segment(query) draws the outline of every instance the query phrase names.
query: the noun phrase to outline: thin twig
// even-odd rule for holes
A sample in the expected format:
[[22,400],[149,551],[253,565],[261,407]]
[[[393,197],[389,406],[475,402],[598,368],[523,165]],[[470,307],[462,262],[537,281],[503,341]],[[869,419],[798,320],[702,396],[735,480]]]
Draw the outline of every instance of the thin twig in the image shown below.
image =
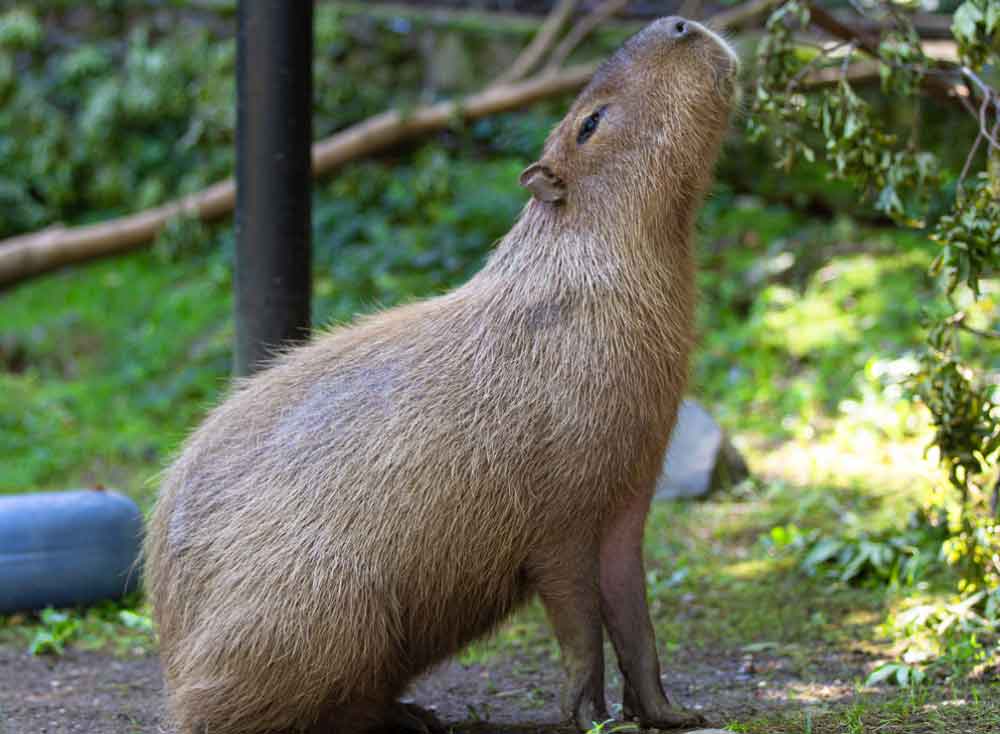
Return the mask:
[[973,161],[983,139],[981,131],[977,135],[973,144],[967,156],[959,177],[956,184],[956,190],[960,198],[962,195],[964,181],[971,167]]
[[[882,58],[880,46],[880,39],[863,29],[854,27],[843,22],[822,7],[816,2],[807,2],[811,22],[820,29],[837,38],[857,41],[857,47],[884,64],[899,66]],[[929,91],[943,100],[954,102],[953,87],[935,76],[928,76],[924,75],[921,82]]]
[[[959,310],[945,320],[946,325],[957,328],[984,338],[995,339],[1000,339],[1000,332],[980,329],[970,326],[965,322],[968,315],[966,311]],[[958,346],[956,341],[955,348],[956,352]]]
[[544,57],[558,37],[560,32],[576,9],[580,0],[560,0],[545,19],[539,30],[528,45],[515,60],[511,66],[495,80],[494,84],[499,85],[519,81],[528,75]]
[[851,47],[845,56],[845,61],[849,61],[854,49],[854,42],[842,41],[832,46],[820,47],[820,53],[815,56],[806,63],[789,81],[786,85],[785,93],[789,93],[798,87],[801,81],[818,65],[829,58],[837,50],[845,46],[850,45]]
[[972,89],[966,84],[964,85],[968,93],[966,94],[957,96],[965,109],[972,117],[977,118],[977,112],[975,108],[968,99],[972,94]]
[[858,44],[856,42],[852,41],[849,46],[848,52],[845,55],[841,67],[841,78],[845,80],[847,79],[848,66],[852,55]]
[[974,82],[983,98],[977,116],[980,127],[980,133],[989,143],[992,147],[1000,149],[1000,142],[988,128],[987,117],[987,111],[990,106],[994,107],[996,116],[1000,117],[1000,100],[995,91],[980,78],[976,73],[966,66],[962,66],[961,71],[964,76]]
[[848,40],[843,40],[831,46],[829,42],[810,41],[804,38],[796,37],[795,42],[796,45],[815,49],[823,53],[828,54],[848,44]]
[[840,68],[827,67],[815,71],[804,78],[799,84],[799,88],[811,89],[838,84],[845,80],[855,84],[878,78],[879,74],[878,64],[874,60],[864,59],[865,60],[852,63],[847,68],[845,77]]
[[972,327],[960,321],[956,323],[957,327],[967,332],[982,338],[993,339],[1000,339],[1000,332],[989,330],[985,330]]
[[978,115],[978,119],[980,127],[980,135],[983,135],[987,137],[989,142],[995,146],[996,142],[992,138],[985,130],[987,124],[986,113],[990,105],[991,99],[990,95],[984,94]]
[[607,0],[599,5],[572,28],[555,49],[552,53],[545,67],[545,72],[551,72],[560,67],[574,49],[596,28],[605,21],[623,9],[628,5],[629,0]]

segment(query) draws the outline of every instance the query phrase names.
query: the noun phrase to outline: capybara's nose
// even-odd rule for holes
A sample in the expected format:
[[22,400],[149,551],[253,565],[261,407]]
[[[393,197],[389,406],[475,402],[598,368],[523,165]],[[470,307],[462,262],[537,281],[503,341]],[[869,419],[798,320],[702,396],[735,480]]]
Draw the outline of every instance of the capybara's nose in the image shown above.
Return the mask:
[[689,35],[692,30],[692,24],[683,18],[676,16],[665,19],[666,29],[668,37],[675,39],[680,39]]

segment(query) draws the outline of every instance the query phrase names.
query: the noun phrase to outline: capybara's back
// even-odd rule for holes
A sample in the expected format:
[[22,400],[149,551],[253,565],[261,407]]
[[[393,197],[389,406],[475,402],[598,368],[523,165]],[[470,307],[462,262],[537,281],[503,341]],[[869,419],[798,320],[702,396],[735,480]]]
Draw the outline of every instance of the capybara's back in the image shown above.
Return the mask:
[[642,586],[641,527],[685,380],[693,314],[692,221],[726,126],[734,58],[718,37],[700,26],[677,18],[658,21],[627,43],[596,76],[547,143],[543,157],[521,176],[534,197],[481,272],[456,292],[361,319],[285,354],[270,368],[239,385],[191,436],[164,477],[146,546],[147,582],[158,626],[170,708],[184,734],[238,734],[305,730],[357,732],[388,725],[424,725],[395,700],[414,677],[489,631],[530,594],[540,593],[560,642],[570,678],[563,707],[582,729],[605,716],[601,635],[602,613],[625,672],[627,710],[645,724],[667,726],[697,720],[669,704],[662,692]]

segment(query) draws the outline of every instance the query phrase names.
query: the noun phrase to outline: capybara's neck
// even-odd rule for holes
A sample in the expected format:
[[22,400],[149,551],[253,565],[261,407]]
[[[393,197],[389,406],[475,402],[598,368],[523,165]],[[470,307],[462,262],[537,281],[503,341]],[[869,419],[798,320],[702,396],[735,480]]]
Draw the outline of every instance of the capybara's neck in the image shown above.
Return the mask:
[[525,303],[558,303],[565,309],[581,309],[592,314],[600,337],[611,340],[642,338],[642,346],[653,351],[667,350],[675,359],[686,357],[695,303],[695,272],[692,238],[694,204],[682,207],[667,206],[645,211],[640,217],[617,217],[615,221],[577,216],[556,206],[531,200],[507,236],[499,243],[484,268],[466,287],[491,290],[494,307],[522,308]]
[[588,223],[578,227],[558,208],[532,201],[480,273],[464,288],[484,310],[483,322],[490,325],[479,337],[499,345],[498,350],[524,350],[545,374],[538,377],[559,383],[552,388],[575,395],[581,409],[600,414],[608,425],[619,425],[627,433],[639,430],[664,442],[686,383],[688,356],[692,348],[695,298],[695,275],[691,242],[692,216],[684,210],[668,208],[631,222]]

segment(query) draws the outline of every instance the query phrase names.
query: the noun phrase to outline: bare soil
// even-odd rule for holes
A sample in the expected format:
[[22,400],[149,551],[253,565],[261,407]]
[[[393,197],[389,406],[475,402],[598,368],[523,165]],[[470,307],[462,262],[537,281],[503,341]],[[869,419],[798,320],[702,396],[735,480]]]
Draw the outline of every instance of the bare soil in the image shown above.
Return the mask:
[[[151,655],[128,659],[71,649],[59,658],[32,657],[22,649],[0,645],[0,734],[172,734],[164,713],[162,680],[157,658]],[[715,726],[783,709],[844,701],[851,696],[850,682],[862,672],[868,656],[811,650],[804,666],[801,655],[755,654],[751,656],[739,650],[714,652],[682,650],[665,659],[668,671],[663,680],[674,699],[683,705],[701,709]],[[558,695],[561,673],[548,653],[501,653],[484,664],[465,665],[452,661],[416,683],[411,698],[422,705],[435,708],[440,718],[456,732],[509,734],[533,732],[561,734],[572,730],[559,724]],[[617,674],[609,668],[609,704],[617,703]]]

